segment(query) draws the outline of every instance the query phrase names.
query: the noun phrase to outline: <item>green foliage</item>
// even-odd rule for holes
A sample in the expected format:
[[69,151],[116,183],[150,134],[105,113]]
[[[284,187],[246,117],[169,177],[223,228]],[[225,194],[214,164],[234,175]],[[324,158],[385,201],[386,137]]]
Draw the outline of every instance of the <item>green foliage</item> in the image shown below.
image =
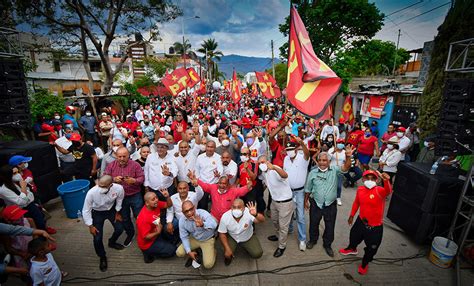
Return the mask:
[[56,96],[49,92],[47,89],[37,88],[37,91],[32,94],[29,100],[30,105],[30,109],[33,120],[36,120],[37,116],[42,114],[46,118],[52,118],[55,112],[62,114],[65,112],[65,102],[62,96]]
[[[297,5],[298,12],[307,30],[314,49],[319,58],[328,63],[332,56],[348,47],[352,40],[365,41],[373,37],[381,28],[383,24],[384,15],[379,10],[374,3],[370,3],[366,0],[323,0],[317,1],[299,0],[294,0],[293,3]],[[280,30],[286,37],[289,33],[289,17],[287,17],[284,23],[279,25]],[[280,56],[287,59],[287,51],[288,45],[286,42],[280,49]]]
[[[140,104],[148,104],[150,101],[148,97],[143,96],[138,92],[138,88],[143,87],[145,86],[140,86],[138,86],[135,82],[134,84],[126,83],[125,83],[123,87],[127,92],[130,96],[126,97],[122,96],[117,96],[113,97],[113,99],[118,100],[122,103],[123,106],[129,106],[129,102],[135,100]],[[146,85],[146,86],[150,86],[151,85]]]
[[210,69],[211,73],[211,80],[218,80],[220,75],[218,69],[217,65],[214,64],[214,61],[220,61],[220,60],[223,55],[222,51],[218,50],[218,43],[213,38],[209,38],[202,43],[200,48],[197,51],[200,53],[204,54],[205,59],[207,56],[207,66],[209,71]]
[[[279,63],[275,65],[275,79],[277,84],[280,89],[284,89],[286,87],[287,83],[287,72],[288,74],[287,64],[285,63]],[[270,68],[266,70],[267,73],[272,74],[272,69]]]
[[470,38],[473,36],[472,29],[474,26],[474,1],[468,0],[456,0],[454,6],[450,10],[443,23],[438,29],[438,34],[435,38],[434,46],[430,62],[428,79],[422,97],[422,105],[418,122],[419,126],[424,130],[422,136],[425,136],[435,131],[437,127],[442,100],[442,93],[444,86],[445,80],[449,78],[473,78],[473,73],[446,73],[444,70],[446,62],[450,43]]
[[155,75],[160,78],[163,77],[167,69],[171,70],[175,69],[179,60],[179,59],[175,57],[163,59],[158,59],[153,57],[149,57],[145,59],[144,63],[147,65],[148,69],[148,73],[151,75]]
[[187,38],[184,42],[184,50],[183,52],[183,43],[178,41],[173,44],[174,49],[175,51],[175,53],[180,54],[182,55],[183,53],[184,52],[189,52],[191,48],[191,45],[188,39]]

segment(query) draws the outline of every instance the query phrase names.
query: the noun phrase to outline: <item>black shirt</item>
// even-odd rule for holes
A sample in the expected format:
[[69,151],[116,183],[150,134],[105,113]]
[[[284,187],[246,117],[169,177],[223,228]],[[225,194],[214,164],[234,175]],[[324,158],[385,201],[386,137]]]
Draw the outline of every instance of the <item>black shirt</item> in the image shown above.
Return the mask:
[[84,144],[80,147],[76,148],[72,145],[68,148],[68,152],[69,150],[73,156],[75,160],[74,165],[76,173],[82,176],[82,177],[86,177],[90,176],[92,169],[92,156],[96,154],[94,148],[88,144]]

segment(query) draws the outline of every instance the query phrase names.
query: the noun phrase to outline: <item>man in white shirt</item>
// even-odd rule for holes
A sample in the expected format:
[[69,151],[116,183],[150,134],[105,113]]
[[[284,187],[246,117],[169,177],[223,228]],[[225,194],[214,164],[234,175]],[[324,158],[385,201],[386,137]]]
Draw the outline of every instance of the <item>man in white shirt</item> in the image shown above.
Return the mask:
[[187,175],[190,170],[194,170],[197,158],[200,152],[200,148],[198,144],[194,144],[194,146],[191,150],[190,144],[186,141],[183,140],[178,144],[179,148],[179,155],[177,156],[175,161],[178,169],[178,173],[177,175],[178,181],[182,182],[183,181],[189,183],[190,181]]
[[271,218],[278,235],[272,235],[267,238],[271,241],[278,241],[279,246],[275,251],[273,255],[274,257],[278,257],[282,256],[286,248],[289,226],[294,210],[293,194],[288,181],[288,175],[284,170],[268,161],[266,156],[264,154],[258,158],[259,168],[262,173],[263,181],[267,187],[272,197],[271,212]]
[[405,134],[406,130],[407,129],[401,126],[397,128],[397,130],[396,134],[399,140],[398,147],[399,145],[399,150],[401,153],[402,154],[400,162],[401,161],[405,161],[406,153],[408,152],[410,145],[410,140]]
[[332,134],[334,135],[334,140],[336,140],[340,137],[339,130],[337,126],[334,126],[332,118],[326,121],[328,124],[324,126],[321,132],[320,139],[325,142],[327,135]]
[[177,177],[178,169],[176,165],[174,155],[168,154],[169,146],[168,141],[161,137],[156,144],[157,152],[150,154],[147,158],[144,169],[145,177],[144,185],[146,191],[154,191],[162,202],[166,200],[163,196],[160,191],[164,189],[167,189],[170,195],[174,195],[176,191],[173,184],[174,177]]
[[218,229],[219,237],[224,248],[224,262],[226,266],[230,265],[234,256],[235,250],[238,244],[243,247],[252,258],[257,259],[261,257],[263,253],[263,251],[257,236],[253,232],[253,223],[263,222],[265,219],[263,214],[257,212],[256,206],[253,202],[249,202],[246,209],[243,199],[235,199],[232,205],[232,208],[223,214]]
[[236,181],[238,168],[237,164],[232,160],[230,152],[226,151],[224,151],[221,156],[221,159],[223,167],[223,171],[222,175],[226,175],[229,179],[229,183],[230,185],[234,185]]
[[[304,203],[304,188],[308,172],[308,168],[310,156],[310,153],[304,142],[300,137],[295,137],[298,143],[288,142],[286,148],[287,155],[284,159],[283,165],[283,169],[288,175],[288,179],[289,185],[292,191],[293,200],[296,208],[296,216],[298,231],[299,248],[301,252],[306,250],[306,231]],[[291,220],[289,226],[290,234],[293,229],[293,220]],[[296,150],[299,145],[303,151],[303,155]]]
[[[335,146],[330,148],[328,151],[328,153],[330,157],[330,165],[331,167],[335,166],[342,167],[345,163],[346,158],[344,149],[345,147],[345,143],[343,139],[338,139]],[[338,206],[342,206],[342,202],[341,198],[343,179],[341,176],[338,176],[337,192],[337,196],[336,200]]]
[[195,206],[199,202],[204,194],[204,192],[200,186],[195,187],[194,192],[190,192],[188,183],[183,181],[179,181],[177,188],[177,193],[171,196],[171,200],[173,203],[173,205],[167,209],[166,217],[167,227],[167,232],[173,232],[173,230],[177,230],[179,219],[185,215],[182,212],[182,203],[185,201],[191,201]]
[[109,220],[114,228],[113,235],[109,238],[108,247],[119,250],[123,250],[124,246],[116,242],[123,231],[123,227],[121,223],[122,219],[120,212],[124,195],[124,190],[122,186],[118,184],[114,184],[111,176],[106,175],[99,178],[97,185],[90,189],[87,193],[82,212],[84,222],[89,228],[90,233],[93,235],[93,241],[96,254],[100,257],[100,270],[104,273],[107,269],[107,258],[102,239],[103,239],[103,229],[105,220]]
[[[196,175],[200,180],[206,183],[211,184],[216,184],[220,176],[223,172],[223,168],[221,160],[221,156],[215,153],[216,145],[214,141],[208,141],[206,144],[206,152],[198,156],[195,167]],[[207,210],[209,202],[209,196],[206,192],[198,205],[198,209],[199,208]]]

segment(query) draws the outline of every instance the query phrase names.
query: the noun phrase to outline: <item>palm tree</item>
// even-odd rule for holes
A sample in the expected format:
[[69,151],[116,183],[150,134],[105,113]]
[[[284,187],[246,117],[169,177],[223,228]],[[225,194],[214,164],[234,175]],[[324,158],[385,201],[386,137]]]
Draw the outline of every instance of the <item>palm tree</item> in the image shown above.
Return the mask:
[[207,67],[212,71],[211,75],[211,79],[217,79],[217,74],[216,69],[214,66],[214,60],[219,61],[223,55],[222,51],[218,50],[217,51],[218,43],[213,38],[209,38],[202,43],[201,46],[197,51],[200,53],[204,54],[207,59]]
[[[181,42],[175,42],[173,45],[175,52],[175,53],[183,55],[183,43]],[[191,50],[191,45],[187,38],[184,42],[184,49],[186,53],[189,53]]]

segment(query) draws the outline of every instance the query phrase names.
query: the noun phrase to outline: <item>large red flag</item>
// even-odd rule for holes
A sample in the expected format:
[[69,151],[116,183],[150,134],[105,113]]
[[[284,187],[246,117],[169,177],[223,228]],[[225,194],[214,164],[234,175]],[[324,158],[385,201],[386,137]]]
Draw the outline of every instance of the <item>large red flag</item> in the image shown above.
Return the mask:
[[259,93],[257,86],[257,84],[256,83],[252,83],[252,91],[251,93],[252,97],[257,97]]
[[173,96],[175,96],[187,87],[187,83],[189,79],[189,75],[187,71],[184,67],[177,69],[172,72],[171,73],[166,75],[162,78],[162,82],[164,86],[168,89]]
[[232,98],[234,101],[234,103],[236,103],[240,101],[241,97],[240,82],[237,78],[235,70],[233,72],[232,85],[231,83],[232,88],[231,93]]
[[352,97],[349,95],[347,95],[345,100],[340,118],[341,118],[345,121],[343,122],[349,122],[350,125],[353,125],[354,121],[353,109],[352,104]]
[[265,72],[255,72],[257,80],[257,82],[262,93],[267,99],[277,98],[281,96],[281,92],[279,87],[276,84],[276,82],[274,78],[269,74]]
[[301,112],[311,117],[320,117],[332,100],[337,94],[342,82],[332,70],[322,61],[315,55],[312,45],[305,27],[296,9],[292,7],[290,13],[290,30],[288,58],[287,97],[290,103]]
[[194,87],[201,79],[200,78],[196,71],[191,67],[186,69],[188,73],[189,77],[188,81],[187,82],[187,86],[190,88]]

